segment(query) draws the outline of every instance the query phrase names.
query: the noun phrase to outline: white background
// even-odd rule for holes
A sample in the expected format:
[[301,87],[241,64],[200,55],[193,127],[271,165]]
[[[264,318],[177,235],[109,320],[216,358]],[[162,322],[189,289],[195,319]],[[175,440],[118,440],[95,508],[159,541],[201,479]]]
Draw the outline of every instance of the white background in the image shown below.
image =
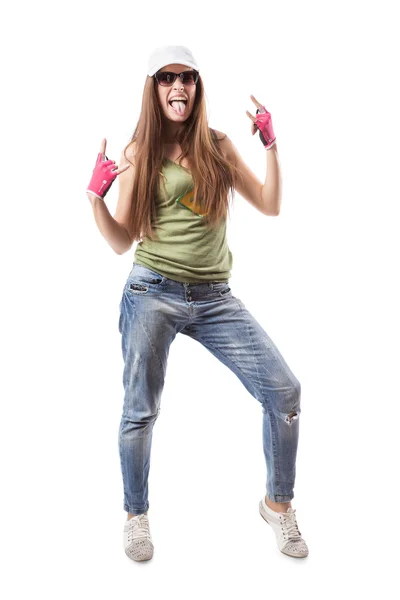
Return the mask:
[[[400,136],[398,76],[399,37],[394,2],[184,2],[97,2],[21,2],[3,11],[1,123],[2,386],[1,453],[2,459],[1,530],[6,559],[2,561],[4,597],[81,598],[172,597],[176,599],[289,597],[312,598],[396,597],[397,519],[399,400],[398,372],[399,140]],[[302,385],[302,409],[294,500],[299,526],[311,552],[305,560],[280,554],[272,530],[258,514],[258,503],[265,491],[266,471],[262,449],[262,406],[247,392],[235,375],[199,344],[180,334],[172,345],[160,414],[154,428],[149,487],[149,520],[155,549],[153,561],[136,564],[123,554],[122,533],[125,517],[118,447],[118,433],[123,397],[118,307],[135,248],[119,257],[99,233],[85,192],[103,136],[107,138],[107,155],[117,161],[139,118],[149,52],[161,44],[186,44],[198,60],[206,91],[210,126],[228,134],[253,172],[264,182],[267,156],[257,135],[252,137],[246,109],[255,114],[251,93],[272,113],[284,185],[281,212],[277,218],[264,216],[237,194],[227,237],[233,255],[232,290],[265,328]],[[114,215],[118,193],[117,182],[105,198]]]

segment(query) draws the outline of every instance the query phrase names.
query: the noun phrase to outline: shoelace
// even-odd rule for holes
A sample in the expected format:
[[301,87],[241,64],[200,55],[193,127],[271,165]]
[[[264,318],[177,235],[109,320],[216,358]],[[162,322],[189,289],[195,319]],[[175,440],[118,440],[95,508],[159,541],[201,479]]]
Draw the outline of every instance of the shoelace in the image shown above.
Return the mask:
[[132,518],[128,520],[129,525],[128,536],[128,541],[131,541],[133,537],[133,533],[135,533],[135,538],[142,537],[149,538],[149,526],[148,519],[147,515],[142,514]]
[[296,510],[290,507],[287,512],[281,514],[280,519],[286,529],[287,541],[292,540],[298,540],[302,539],[301,537],[301,533],[299,530],[295,514]]

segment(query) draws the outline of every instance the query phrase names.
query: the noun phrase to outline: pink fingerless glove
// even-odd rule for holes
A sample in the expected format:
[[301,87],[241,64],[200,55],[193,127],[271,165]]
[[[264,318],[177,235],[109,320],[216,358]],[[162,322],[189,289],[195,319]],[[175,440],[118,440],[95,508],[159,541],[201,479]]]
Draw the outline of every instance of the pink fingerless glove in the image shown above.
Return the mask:
[[113,170],[118,168],[114,161],[108,159],[108,157],[100,152],[97,157],[91,180],[86,191],[96,196],[101,199],[103,199],[107,193],[117,175]]
[[257,109],[256,114],[260,113],[259,116],[256,116],[256,124],[259,130],[259,136],[266,150],[270,149],[274,145],[276,141],[276,137],[274,133],[273,128],[271,115],[266,109],[263,105],[261,110]]

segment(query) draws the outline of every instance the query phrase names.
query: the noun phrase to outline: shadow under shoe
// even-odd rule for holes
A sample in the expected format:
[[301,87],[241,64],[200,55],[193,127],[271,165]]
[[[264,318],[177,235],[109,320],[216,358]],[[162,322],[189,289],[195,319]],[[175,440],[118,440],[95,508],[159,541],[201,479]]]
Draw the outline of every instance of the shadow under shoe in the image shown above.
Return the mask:
[[137,561],[141,561],[150,560],[153,556],[154,547],[152,542],[147,514],[138,514],[127,520],[124,526],[124,544],[125,552],[130,559]]

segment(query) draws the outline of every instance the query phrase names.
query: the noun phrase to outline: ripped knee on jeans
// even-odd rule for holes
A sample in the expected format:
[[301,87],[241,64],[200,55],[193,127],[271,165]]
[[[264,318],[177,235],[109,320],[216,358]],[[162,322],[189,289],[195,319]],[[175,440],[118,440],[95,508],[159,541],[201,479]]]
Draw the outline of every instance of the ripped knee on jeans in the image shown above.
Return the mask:
[[288,414],[285,418],[285,421],[290,424],[294,419],[298,419],[299,414],[293,411],[292,412]]

